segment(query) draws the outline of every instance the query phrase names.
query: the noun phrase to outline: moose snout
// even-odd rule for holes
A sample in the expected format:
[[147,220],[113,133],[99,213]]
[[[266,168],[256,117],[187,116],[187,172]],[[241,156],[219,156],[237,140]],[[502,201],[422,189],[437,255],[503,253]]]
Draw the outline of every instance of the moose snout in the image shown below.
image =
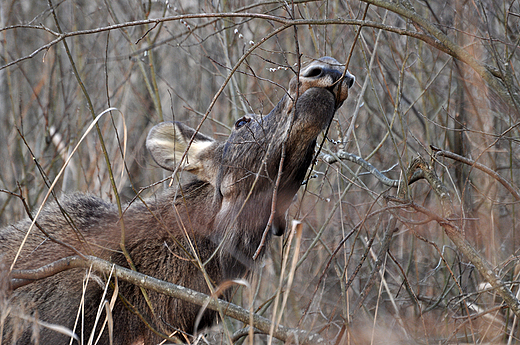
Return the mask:
[[322,81],[331,85],[329,86],[334,86],[339,83],[340,83],[347,88],[351,88],[355,82],[355,78],[348,70],[344,73],[340,70],[326,67],[322,66],[315,66],[307,70],[301,75],[306,78],[313,78],[317,80],[324,80]]
[[343,79],[343,84],[344,84],[349,88],[351,88],[353,85],[355,81],[355,76],[354,76],[347,70],[345,75]]
[[349,71],[345,69],[344,65],[332,58],[328,57],[323,57],[318,60],[304,69],[300,75],[300,82],[303,82],[299,92],[301,92],[312,87],[324,88],[331,92],[335,96],[336,102],[336,106],[339,107],[348,95],[348,89],[354,86],[355,78]]
[[342,75],[340,76],[334,84],[331,91],[336,97],[336,99],[338,103],[338,108],[342,103],[348,96],[348,89],[352,87],[355,81],[355,77],[351,74],[347,70],[344,76]]

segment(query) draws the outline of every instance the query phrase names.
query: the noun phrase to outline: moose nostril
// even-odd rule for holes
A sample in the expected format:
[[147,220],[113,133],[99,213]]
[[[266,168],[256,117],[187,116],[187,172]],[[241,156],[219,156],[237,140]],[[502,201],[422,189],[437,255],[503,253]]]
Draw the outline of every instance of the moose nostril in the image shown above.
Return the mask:
[[322,69],[319,67],[315,67],[305,72],[304,77],[309,77],[307,78],[313,77],[317,77],[322,73]]
[[355,81],[355,77],[351,75],[347,74],[345,77],[345,81],[349,89],[350,88],[353,86],[353,85]]

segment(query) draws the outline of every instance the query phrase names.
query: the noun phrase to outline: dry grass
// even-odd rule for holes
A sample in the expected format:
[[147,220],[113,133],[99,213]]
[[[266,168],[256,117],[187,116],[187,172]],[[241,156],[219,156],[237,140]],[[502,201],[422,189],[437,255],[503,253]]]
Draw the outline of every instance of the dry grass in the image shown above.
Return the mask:
[[[294,5],[294,16],[317,21],[311,25],[289,26],[263,43],[262,39],[283,26],[265,18],[233,17],[173,20],[100,30],[110,25],[185,14],[247,12],[288,18],[293,5],[275,2],[257,3],[240,12],[248,3],[240,1],[216,2],[149,2],[129,1],[54,2],[63,33],[96,29],[65,38],[96,116],[111,106],[119,110],[105,115],[99,123],[117,186],[123,202],[131,200],[142,187],[145,195],[152,195],[159,187],[147,188],[163,177],[163,172],[151,162],[143,146],[150,126],[164,120],[181,120],[192,126],[198,125],[227,76],[240,58],[247,54],[214,104],[203,126],[203,132],[224,139],[235,119],[249,112],[268,113],[284,93],[300,53],[303,61],[329,54],[344,63],[358,79],[349,98],[338,113],[322,149],[325,153],[336,152],[339,146],[331,141],[343,140],[344,149],[365,158],[395,180],[417,154],[430,160],[430,145],[468,157],[496,171],[516,187],[519,176],[518,124],[520,111],[472,67],[448,54],[432,42],[390,32],[395,28],[422,33],[422,29],[399,14],[358,0],[313,2]],[[271,242],[270,255],[252,280],[250,289],[240,287],[234,300],[290,327],[312,330],[340,344],[465,343],[518,343],[518,319],[503,305],[500,298],[443,232],[442,226],[407,208],[392,208],[383,196],[398,194],[353,163],[344,161],[330,165],[318,160],[313,177],[300,192],[289,216],[304,223],[300,246],[287,242],[287,236]],[[0,70],[0,158],[0,189],[23,195],[31,210],[36,210],[64,162],[93,119],[61,40],[32,56]],[[440,158],[435,163],[436,172],[449,189],[464,235],[492,265],[503,281],[517,282],[519,273],[517,255],[519,245],[517,200],[493,177],[451,159]],[[517,89],[520,4],[515,1],[464,2],[459,0],[435,2],[411,1],[411,7],[481,63],[491,66]],[[0,3],[1,66],[23,58],[57,38],[42,27],[57,30],[47,3],[15,0]],[[58,194],[81,190],[115,201],[98,135],[93,130],[80,146],[54,189]],[[374,265],[385,227],[392,215],[399,215],[398,229],[374,284],[359,308],[356,303]],[[26,217],[20,200],[4,191],[0,195],[2,226]],[[441,215],[441,207],[430,186],[420,180],[410,187],[413,201]],[[359,25],[323,22],[328,19],[355,19],[369,24],[360,31]],[[280,279],[281,272],[295,277],[288,292],[285,279]],[[254,343],[269,343],[265,335],[256,335]],[[281,294],[278,310],[272,310],[278,290]],[[292,267],[292,254],[299,250],[299,261]],[[388,25],[382,30],[370,26],[371,22]],[[129,135],[124,148],[123,133],[125,125]],[[232,331],[242,326],[228,319]]]

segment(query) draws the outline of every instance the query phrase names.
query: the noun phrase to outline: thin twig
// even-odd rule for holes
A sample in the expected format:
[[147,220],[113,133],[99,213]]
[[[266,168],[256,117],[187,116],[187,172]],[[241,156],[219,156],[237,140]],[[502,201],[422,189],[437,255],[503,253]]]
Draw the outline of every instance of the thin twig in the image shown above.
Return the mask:
[[516,200],[520,200],[520,192],[510,183],[500,175],[488,167],[471,159],[464,157],[452,152],[444,150],[441,150],[431,145],[432,150],[434,150],[434,157],[441,156],[453,159],[476,168],[477,169],[482,171],[489,175],[495,179],[505,187],[513,196]]

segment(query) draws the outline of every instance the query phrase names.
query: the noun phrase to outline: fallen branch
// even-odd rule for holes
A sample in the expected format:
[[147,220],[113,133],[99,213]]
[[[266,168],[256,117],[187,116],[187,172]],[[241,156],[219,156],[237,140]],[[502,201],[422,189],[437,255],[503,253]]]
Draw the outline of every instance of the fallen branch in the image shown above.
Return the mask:
[[[12,270],[11,275],[11,290],[69,269],[90,267],[94,270],[108,274],[113,270],[113,275],[119,279],[143,288],[148,289],[173,297],[215,310],[246,324],[251,324],[263,333],[269,334],[271,324],[270,320],[234,304],[226,301],[211,297],[205,294],[171,283],[154,278],[146,275],[111,263],[93,256],[82,258],[78,256],[70,256],[34,270]],[[299,344],[325,344],[325,340],[320,335],[303,330],[277,325],[274,330],[273,337],[285,342],[291,340]]]

